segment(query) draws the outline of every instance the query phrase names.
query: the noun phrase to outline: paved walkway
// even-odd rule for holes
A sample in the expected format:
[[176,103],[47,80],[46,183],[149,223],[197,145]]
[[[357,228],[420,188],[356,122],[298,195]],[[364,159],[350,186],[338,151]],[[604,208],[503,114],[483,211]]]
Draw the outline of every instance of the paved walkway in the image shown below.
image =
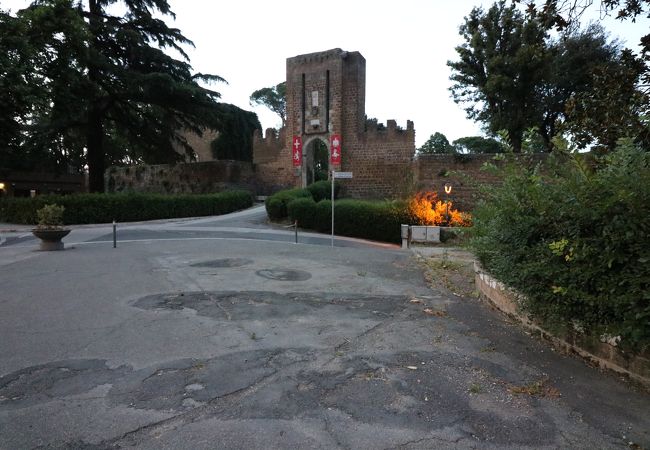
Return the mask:
[[63,448],[112,449],[130,447],[149,449],[276,448],[627,448],[632,445],[650,446],[650,396],[614,376],[586,366],[580,359],[555,353],[467,293],[449,291],[444,273],[429,273],[433,286],[428,285],[422,268],[411,252],[354,240],[339,239],[331,249],[327,236],[301,234],[319,245],[291,245],[292,231],[266,227],[257,209],[223,217],[120,225],[120,244],[113,250],[108,225],[74,228],[64,252],[36,252],[36,242],[22,232],[2,233],[0,280],[0,449]]

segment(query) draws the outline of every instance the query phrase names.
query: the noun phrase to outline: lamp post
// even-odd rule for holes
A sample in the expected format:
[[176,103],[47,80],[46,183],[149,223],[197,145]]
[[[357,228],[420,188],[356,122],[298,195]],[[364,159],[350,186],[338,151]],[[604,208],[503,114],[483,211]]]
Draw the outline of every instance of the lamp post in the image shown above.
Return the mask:
[[447,182],[444,186],[446,197],[445,204],[446,202],[446,216],[447,226],[450,226],[449,205],[449,194],[451,194],[452,190],[452,185],[448,183]]

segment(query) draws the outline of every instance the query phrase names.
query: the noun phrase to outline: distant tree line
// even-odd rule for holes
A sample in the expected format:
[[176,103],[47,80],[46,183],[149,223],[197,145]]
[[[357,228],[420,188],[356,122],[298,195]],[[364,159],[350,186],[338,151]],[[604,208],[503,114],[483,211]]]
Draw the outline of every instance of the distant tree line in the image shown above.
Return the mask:
[[464,137],[457,139],[450,143],[445,135],[439,132],[435,132],[422,146],[417,149],[417,154],[433,154],[468,153],[481,154],[502,153],[507,151],[507,145],[501,141],[491,137],[473,136]]

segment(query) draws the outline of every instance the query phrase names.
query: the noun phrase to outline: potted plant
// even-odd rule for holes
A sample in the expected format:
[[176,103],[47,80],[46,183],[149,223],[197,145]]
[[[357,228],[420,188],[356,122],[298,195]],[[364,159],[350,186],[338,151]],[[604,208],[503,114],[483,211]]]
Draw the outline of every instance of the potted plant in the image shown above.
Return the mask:
[[64,250],[64,245],[61,239],[69,234],[71,230],[63,227],[63,217],[64,207],[56,204],[48,204],[37,210],[38,224],[32,231],[35,236],[41,239],[40,250],[46,251],[59,250]]

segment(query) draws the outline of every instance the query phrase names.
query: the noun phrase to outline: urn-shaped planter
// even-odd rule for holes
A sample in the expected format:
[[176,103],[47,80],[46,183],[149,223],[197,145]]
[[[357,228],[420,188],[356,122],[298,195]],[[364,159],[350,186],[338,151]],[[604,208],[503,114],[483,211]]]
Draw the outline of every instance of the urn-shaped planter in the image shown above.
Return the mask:
[[40,250],[46,251],[59,250],[64,250],[64,245],[61,239],[69,234],[71,230],[63,228],[63,215],[65,207],[54,204],[49,204],[37,210],[38,223],[37,227],[32,230],[32,233],[41,240],[40,246]]
[[45,251],[64,250],[64,243],[62,242],[62,238],[68,235],[71,230],[67,229],[39,229],[37,228],[32,230],[32,233],[41,240],[40,245],[40,250]]

